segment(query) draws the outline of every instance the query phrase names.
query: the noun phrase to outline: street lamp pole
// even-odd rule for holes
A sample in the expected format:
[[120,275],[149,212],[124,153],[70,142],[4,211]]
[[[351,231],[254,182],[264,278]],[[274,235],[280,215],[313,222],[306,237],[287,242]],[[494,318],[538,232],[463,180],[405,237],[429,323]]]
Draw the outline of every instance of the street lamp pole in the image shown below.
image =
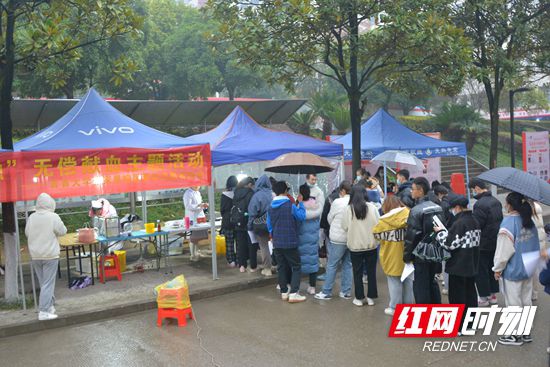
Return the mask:
[[510,117],[510,137],[511,163],[511,167],[515,167],[515,143],[514,122],[514,104],[513,100],[514,98],[514,94],[517,93],[525,92],[530,90],[530,88],[522,87],[524,88],[520,88],[513,90],[509,90]]

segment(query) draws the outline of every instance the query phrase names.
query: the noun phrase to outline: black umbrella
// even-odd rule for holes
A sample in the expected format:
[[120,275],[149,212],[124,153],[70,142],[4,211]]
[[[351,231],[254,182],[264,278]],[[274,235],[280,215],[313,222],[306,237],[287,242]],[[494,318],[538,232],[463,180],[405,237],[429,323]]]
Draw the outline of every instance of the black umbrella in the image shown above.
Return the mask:
[[323,158],[311,153],[290,153],[284,154],[274,159],[265,169],[265,171],[277,173],[298,174],[315,174],[329,172],[334,170],[334,166],[328,161]]
[[526,172],[510,167],[500,167],[485,172],[478,176],[478,178],[508,190],[520,193],[529,198],[547,205],[550,205],[550,184],[535,176]]

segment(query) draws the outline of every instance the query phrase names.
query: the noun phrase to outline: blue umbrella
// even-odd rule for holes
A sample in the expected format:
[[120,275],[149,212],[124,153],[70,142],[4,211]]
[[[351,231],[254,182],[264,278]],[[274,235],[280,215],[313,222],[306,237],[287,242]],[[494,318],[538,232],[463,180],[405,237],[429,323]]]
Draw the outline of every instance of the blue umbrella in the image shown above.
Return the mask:
[[550,184],[535,176],[526,172],[510,167],[500,167],[485,172],[478,176],[478,178],[485,181],[511,191],[517,192],[529,198],[547,205],[550,205]]

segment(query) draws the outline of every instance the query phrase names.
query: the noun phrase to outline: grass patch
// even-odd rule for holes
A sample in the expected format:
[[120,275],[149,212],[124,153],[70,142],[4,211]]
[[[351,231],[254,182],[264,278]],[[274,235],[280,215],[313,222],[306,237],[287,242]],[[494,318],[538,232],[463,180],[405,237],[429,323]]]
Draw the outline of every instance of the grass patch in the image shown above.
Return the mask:
[[[482,139],[476,143],[471,151],[468,153],[470,157],[489,167],[489,161],[490,141],[487,139]],[[510,153],[510,149],[504,149],[499,146],[497,156],[497,167],[504,167],[511,165]],[[522,155],[522,151],[516,151],[515,158],[516,162],[516,168],[523,169]]]
[[[3,311],[16,310],[23,309],[23,300],[21,299],[16,300],[12,301],[8,301],[4,299],[0,299],[0,310]],[[26,295],[25,298],[27,309],[35,307],[34,306],[32,295]]]

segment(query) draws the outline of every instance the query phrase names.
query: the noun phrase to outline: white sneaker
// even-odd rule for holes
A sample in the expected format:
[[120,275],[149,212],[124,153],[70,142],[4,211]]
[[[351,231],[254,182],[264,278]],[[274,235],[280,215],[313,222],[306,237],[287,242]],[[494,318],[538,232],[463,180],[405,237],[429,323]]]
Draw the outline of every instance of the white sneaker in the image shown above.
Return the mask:
[[328,295],[324,293],[322,291],[318,293],[314,296],[315,299],[324,300],[329,300],[333,297],[330,295]]
[[301,295],[297,292],[295,293],[293,293],[289,294],[288,302],[291,303],[297,303],[306,301],[306,297]]
[[341,292],[340,291],[339,296],[340,298],[347,299],[351,299],[351,295],[347,293]]
[[[535,289],[532,293],[532,301],[537,301],[538,299],[538,291],[535,291]],[[488,300],[491,302],[491,299]],[[496,296],[495,297],[496,299]]]
[[276,286],[277,291],[278,290],[280,290],[280,286],[278,283]]
[[364,305],[363,301],[355,298],[354,299],[352,302],[355,306],[362,307]]
[[368,283],[368,279],[367,275],[363,275],[362,278],[362,280],[363,284],[367,284]]
[[373,306],[375,303],[373,299],[367,297],[367,299],[366,297],[367,303],[369,306]]
[[264,276],[269,277],[273,275],[271,269],[269,268],[264,268],[263,270],[262,268],[261,274]]
[[52,314],[56,314],[56,310],[54,306],[53,305],[48,309],[48,313]]
[[395,310],[389,307],[385,309],[384,312],[386,315],[393,316],[395,312]]
[[44,321],[56,319],[58,318],[58,315],[49,313],[47,312],[39,312],[38,319],[40,321]]
[[281,293],[281,299],[284,301],[288,301],[289,299],[289,292],[285,292],[287,293]]
[[316,290],[315,287],[309,286],[307,289],[307,293],[311,295],[315,295],[316,294]]

